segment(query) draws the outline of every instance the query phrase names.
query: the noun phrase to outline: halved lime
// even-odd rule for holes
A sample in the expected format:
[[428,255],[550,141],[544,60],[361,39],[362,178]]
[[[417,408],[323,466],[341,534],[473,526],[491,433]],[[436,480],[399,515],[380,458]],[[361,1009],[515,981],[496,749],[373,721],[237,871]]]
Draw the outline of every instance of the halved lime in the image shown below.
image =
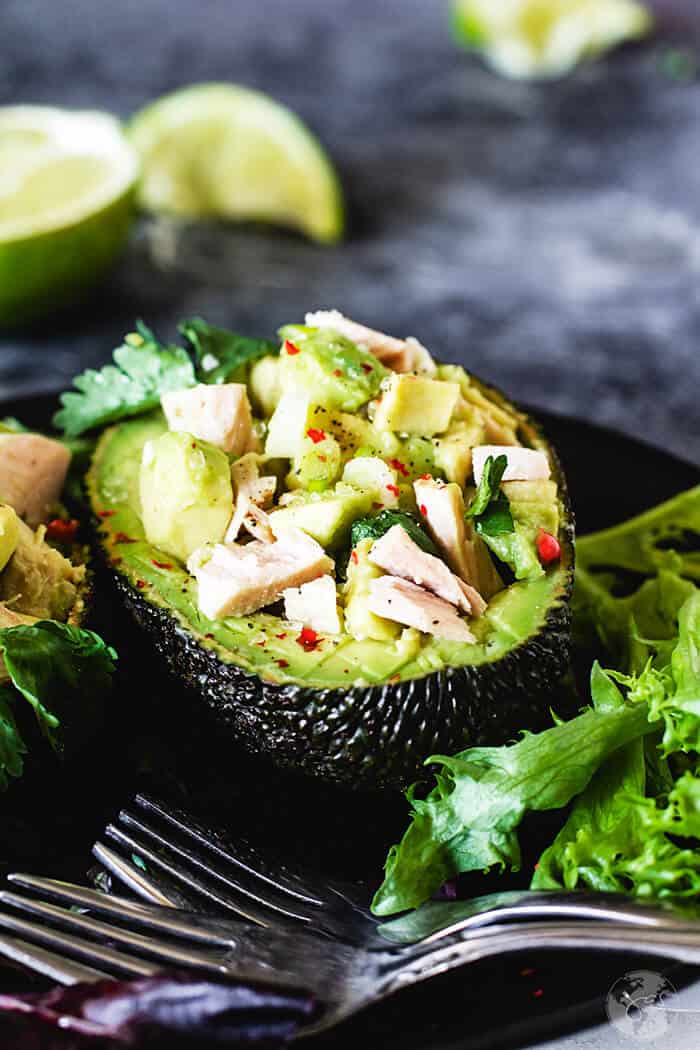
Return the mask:
[[126,240],[134,214],[134,191],[139,169],[138,159],[114,117],[93,111],[72,111],[36,106],[0,107],[0,326],[14,326],[35,319],[74,300],[98,278],[115,257]]
[[491,65],[503,74],[513,77],[547,77],[563,75],[584,59],[594,57],[625,41],[641,37],[651,29],[653,20],[646,6],[636,0],[497,0],[455,0],[453,7],[453,25],[457,39],[468,46],[482,52]]
[[297,229],[320,242],[335,242],[342,236],[344,219],[343,199],[338,179],[325,150],[297,116],[264,94],[232,84],[214,83],[190,86],[166,96],[145,108],[133,118],[128,132],[141,157],[144,173],[140,188],[140,201],[145,210],[188,218],[218,218],[235,221],[260,221]]

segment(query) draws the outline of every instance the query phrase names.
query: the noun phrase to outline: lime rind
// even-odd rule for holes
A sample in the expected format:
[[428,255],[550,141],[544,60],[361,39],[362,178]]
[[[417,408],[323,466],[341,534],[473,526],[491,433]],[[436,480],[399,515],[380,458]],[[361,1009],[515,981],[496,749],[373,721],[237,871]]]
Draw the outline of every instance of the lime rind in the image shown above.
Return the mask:
[[452,11],[453,33],[459,42],[482,53],[491,66],[504,75],[517,78],[543,78],[560,76],[570,71],[583,60],[592,59],[621,44],[645,36],[653,27],[653,17],[645,5],[635,0],[501,0],[496,4],[491,0],[455,0]]
[[289,110],[260,92],[233,84],[211,83],[189,86],[151,104],[134,117],[127,130],[132,143],[141,156],[144,172],[140,188],[140,201],[145,210],[193,219],[216,218],[237,221],[258,221],[292,227],[321,242],[332,243],[340,239],[344,228],[344,206],[341,186],[328,155],[303,122]]
[[[5,244],[75,226],[91,216],[105,210],[133,189],[139,174],[138,157],[124,137],[119,121],[109,115],[94,111],[70,111],[38,106],[14,106],[0,109],[0,152],[6,141],[0,178],[0,243]],[[99,167],[98,177],[88,192],[77,193],[67,178],[58,187],[47,178],[47,191],[38,207],[36,202],[28,201],[27,214],[21,215],[23,187],[43,171],[53,174],[67,158],[76,162],[76,172],[79,165]],[[3,218],[3,200],[6,212],[15,209],[15,216]],[[64,196],[54,204],[49,198]]]

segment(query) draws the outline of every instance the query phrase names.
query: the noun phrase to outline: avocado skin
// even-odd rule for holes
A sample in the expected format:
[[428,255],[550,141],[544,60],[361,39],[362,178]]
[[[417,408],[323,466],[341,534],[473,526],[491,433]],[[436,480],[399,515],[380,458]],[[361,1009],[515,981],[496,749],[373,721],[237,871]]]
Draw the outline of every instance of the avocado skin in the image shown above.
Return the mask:
[[[196,691],[213,713],[221,731],[230,733],[232,741],[273,760],[277,765],[360,790],[403,789],[422,775],[424,757],[437,753],[451,754],[468,746],[500,745],[511,741],[525,728],[535,732],[552,724],[549,708],[552,686],[566,671],[569,657],[570,615],[568,600],[552,609],[541,632],[497,662],[476,667],[448,668],[419,679],[381,686],[323,690],[271,683],[221,660],[211,650],[203,648],[168,612],[149,603],[132,589],[121,575],[114,574],[118,591],[135,620],[148,634],[177,681]],[[557,710],[562,717],[575,713]]]
[[[528,416],[521,424],[523,431],[546,441],[552,456],[563,512],[560,534],[562,567],[566,570],[566,586],[559,602],[550,608],[543,629],[496,662],[440,670],[422,678],[377,686],[322,690],[267,681],[237,666],[220,660],[213,650],[200,645],[172,613],[149,602],[110,564],[100,538],[100,520],[93,518],[94,540],[125,607],[152,642],[175,682],[192,692],[195,702],[205,702],[212,717],[213,732],[230,735],[232,742],[283,767],[360,792],[398,791],[425,776],[424,759],[433,754],[451,754],[470,746],[500,746],[513,740],[524,730],[536,732],[552,725],[551,707],[553,688],[569,668],[571,641],[571,597],[574,568],[574,520],[563,470],[553,447],[537,422]],[[513,405],[495,388],[481,382],[479,386],[499,403]],[[566,719],[577,712],[563,708],[557,695],[557,715]]]

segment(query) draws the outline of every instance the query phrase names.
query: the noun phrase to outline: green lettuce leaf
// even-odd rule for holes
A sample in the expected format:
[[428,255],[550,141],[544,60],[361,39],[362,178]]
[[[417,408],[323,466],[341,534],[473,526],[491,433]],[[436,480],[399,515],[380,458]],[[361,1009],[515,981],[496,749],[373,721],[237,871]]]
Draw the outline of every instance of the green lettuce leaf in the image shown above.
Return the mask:
[[645,705],[611,701],[609,695],[616,687],[597,670],[600,683],[593,681],[598,706],[539,734],[526,734],[516,743],[505,747],[471,748],[453,757],[433,756],[426,762],[442,764],[435,787],[424,801],[409,795],[413,811],[411,823],[401,842],[390,850],[385,867],[385,879],[374,898],[371,908],[376,915],[387,915],[416,907],[432,896],[446,880],[461,872],[484,870],[496,866],[518,870],[521,861],[517,829],[526,813],[562,808],[581,792],[611,753],[653,731]]
[[179,326],[179,330],[192,346],[195,354],[199,381],[208,384],[214,384],[239,381],[245,381],[245,368],[260,357],[280,354],[280,344],[269,340],[246,337],[225,329],[212,326],[200,318],[196,317],[185,321]]
[[13,709],[14,693],[12,689],[7,687],[0,687],[0,790],[5,790],[8,786],[10,777],[15,778],[21,777],[24,767],[23,757],[27,750],[17,727]]
[[161,346],[147,326],[138,323],[138,332],[127,335],[124,343],[113,352],[114,364],[105,366],[98,371],[88,369],[74,379],[76,390],[63,393],[60,399],[62,407],[54,416],[54,424],[68,438],[74,438],[85,432],[104,425],[149,411],[159,406],[161,396],[165,393],[193,386],[196,382],[194,367],[186,350],[176,346]]
[[56,751],[61,752],[64,747],[64,731],[73,728],[82,735],[89,730],[101,711],[102,703],[110,687],[117,654],[95,632],[48,620],[0,630],[0,653],[15,690],[32,706],[42,732]]

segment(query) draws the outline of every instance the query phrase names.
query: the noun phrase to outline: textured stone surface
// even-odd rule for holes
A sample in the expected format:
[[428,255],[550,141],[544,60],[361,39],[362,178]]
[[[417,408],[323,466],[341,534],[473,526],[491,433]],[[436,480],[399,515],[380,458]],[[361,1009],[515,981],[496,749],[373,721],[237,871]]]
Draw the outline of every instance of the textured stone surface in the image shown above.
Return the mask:
[[[294,107],[320,134],[338,163],[351,203],[350,239],[342,248],[326,251],[279,234],[198,232],[183,236],[155,226],[144,228],[123,264],[82,310],[30,336],[0,337],[0,397],[64,383],[81,367],[101,363],[136,316],[142,316],[164,335],[173,335],[177,318],[197,312],[214,321],[265,334],[311,307],[332,306],[396,333],[417,335],[440,356],[463,362],[519,399],[612,425],[700,462],[700,295],[697,288],[700,269],[700,82],[675,81],[660,69],[665,42],[627,50],[562,82],[538,85],[500,80],[454,46],[448,35],[445,3],[421,0],[324,0],[236,0],[153,0],[96,5],[91,0],[1,0],[0,103],[36,101],[107,107],[125,116],[153,97],[182,84],[203,79],[231,79],[267,90]],[[693,11],[674,31],[686,44],[700,24],[700,10],[690,1],[662,6]]]

